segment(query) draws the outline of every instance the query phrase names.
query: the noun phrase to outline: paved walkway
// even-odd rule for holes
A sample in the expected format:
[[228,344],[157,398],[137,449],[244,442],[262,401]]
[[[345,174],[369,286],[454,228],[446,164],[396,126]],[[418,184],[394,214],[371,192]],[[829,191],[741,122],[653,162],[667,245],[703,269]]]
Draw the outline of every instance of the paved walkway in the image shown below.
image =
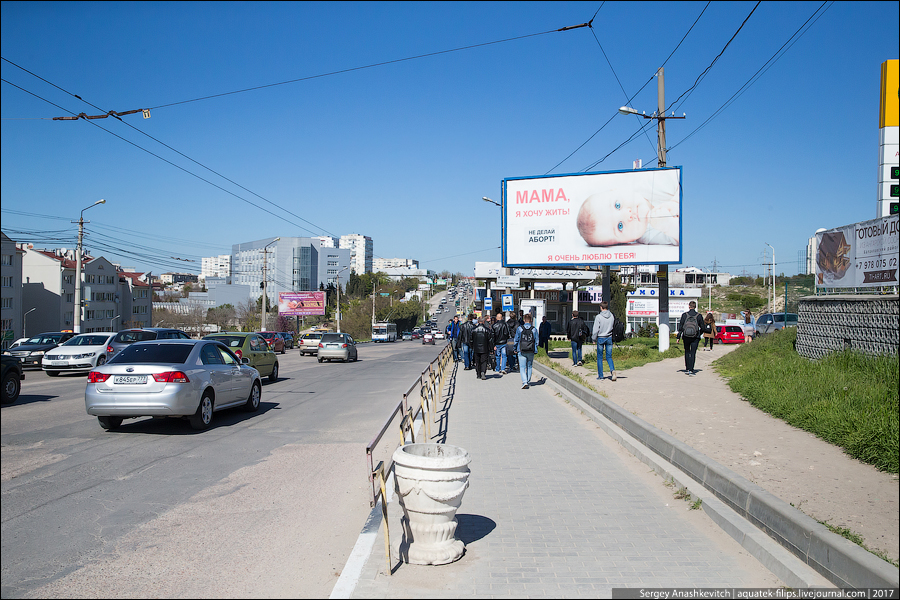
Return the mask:
[[[476,380],[473,372],[457,369],[445,389],[446,427],[434,440],[462,447],[472,456],[470,483],[458,515],[458,537],[466,543],[466,553],[458,562],[442,566],[420,566],[398,563],[400,509],[396,500],[389,505],[393,574],[388,576],[382,528],[353,591],[353,598],[564,597],[609,597],[615,587],[775,587],[783,584],[703,514],[683,499],[676,499],[662,479],[611,439],[578,408],[553,392],[549,385],[535,385],[523,391],[518,374]],[[696,385],[715,376],[710,369],[691,379],[678,373],[671,361],[665,361],[667,374],[656,390],[669,387],[667,381],[680,376]],[[625,386],[628,376],[602,384]],[[636,368],[629,376],[637,383]]]

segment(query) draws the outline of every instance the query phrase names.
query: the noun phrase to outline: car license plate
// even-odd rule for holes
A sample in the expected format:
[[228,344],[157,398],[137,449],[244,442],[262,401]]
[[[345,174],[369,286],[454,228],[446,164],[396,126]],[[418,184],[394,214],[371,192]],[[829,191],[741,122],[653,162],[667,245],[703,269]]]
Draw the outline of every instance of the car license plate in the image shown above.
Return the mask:
[[50,361],[51,366],[65,366],[68,364],[67,361],[60,361],[56,360],[54,361]]
[[124,376],[114,376],[114,384],[145,384],[147,381],[147,375],[132,376],[134,375],[128,375]]

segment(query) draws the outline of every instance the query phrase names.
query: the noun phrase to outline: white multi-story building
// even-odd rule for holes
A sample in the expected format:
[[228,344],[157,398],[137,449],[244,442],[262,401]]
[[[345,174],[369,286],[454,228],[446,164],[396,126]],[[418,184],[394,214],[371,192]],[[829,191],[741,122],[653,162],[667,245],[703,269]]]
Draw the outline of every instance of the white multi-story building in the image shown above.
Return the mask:
[[418,260],[403,258],[395,258],[387,259],[377,257],[373,259],[372,269],[376,272],[383,271],[387,269],[401,268],[418,269],[419,265]]
[[351,269],[358,275],[373,272],[373,261],[374,255],[372,238],[358,234],[341,235],[340,242],[340,249],[349,249],[351,253],[350,260]]
[[339,239],[335,237],[329,236],[321,236],[312,239],[318,239],[320,242],[320,247],[325,248],[337,248],[341,247],[339,244]]
[[201,263],[201,269],[200,280],[205,281],[207,277],[219,277],[228,279],[231,275],[231,255],[219,255],[211,257],[203,257]]
[[0,233],[2,240],[2,266],[0,270],[2,274],[2,286],[0,290],[2,297],[2,308],[0,312],[0,346],[5,349],[18,338],[23,337],[22,280],[22,257],[23,251],[16,247],[16,243],[4,234]]

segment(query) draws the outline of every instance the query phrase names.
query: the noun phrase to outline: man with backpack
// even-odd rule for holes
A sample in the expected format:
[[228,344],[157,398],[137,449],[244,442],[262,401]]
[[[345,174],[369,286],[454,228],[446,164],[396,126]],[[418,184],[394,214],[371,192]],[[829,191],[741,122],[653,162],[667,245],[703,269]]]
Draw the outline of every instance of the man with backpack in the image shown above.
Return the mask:
[[587,327],[584,321],[580,318],[577,310],[572,312],[572,317],[568,323],[567,332],[567,337],[571,343],[573,366],[583,366],[582,353],[582,346],[586,336],[585,334]]
[[509,329],[504,319],[502,311],[496,317],[496,321],[493,326],[495,361],[495,369],[502,375],[507,373],[507,343],[511,336]]
[[597,359],[598,379],[603,381],[603,360],[605,354],[611,377],[611,381],[616,381],[617,377],[612,357],[613,341],[613,331],[616,320],[611,311],[608,310],[608,301],[601,301],[600,305],[601,311],[595,318],[592,331],[592,337],[595,339],[597,347]]
[[683,342],[685,350],[685,372],[690,376],[696,375],[695,366],[696,353],[702,334],[706,329],[703,319],[696,310],[696,301],[689,301],[689,311],[682,314],[677,330],[676,339],[681,338]]
[[516,329],[514,341],[519,359],[519,370],[522,381],[522,389],[528,389],[531,381],[532,370],[534,357],[537,350],[537,333],[535,329],[532,325],[532,317],[529,312],[523,315],[524,324]]
[[510,372],[519,370],[518,361],[518,356],[516,352],[514,340],[515,333],[520,325],[519,325],[514,311],[509,311],[509,317],[506,322],[508,330],[510,333],[510,338],[507,343],[507,371]]

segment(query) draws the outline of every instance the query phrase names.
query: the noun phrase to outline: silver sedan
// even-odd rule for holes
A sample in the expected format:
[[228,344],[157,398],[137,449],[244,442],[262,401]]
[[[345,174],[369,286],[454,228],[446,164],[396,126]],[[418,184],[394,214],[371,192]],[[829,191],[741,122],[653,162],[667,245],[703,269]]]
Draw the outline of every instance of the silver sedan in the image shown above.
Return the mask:
[[319,364],[326,359],[330,361],[334,359],[342,360],[343,362],[356,361],[358,357],[358,354],[355,340],[348,334],[344,333],[325,333],[319,342],[317,356]]
[[155,340],[135,343],[125,348],[107,363],[89,372],[85,393],[85,404],[87,413],[98,417],[101,427],[111,430],[118,428],[124,419],[148,416],[188,418],[193,429],[204,429],[209,427],[215,411],[242,406],[248,411],[257,411],[261,397],[261,382],[259,372],[248,365],[249,359],[242,362],[221,343],[211,340]]

